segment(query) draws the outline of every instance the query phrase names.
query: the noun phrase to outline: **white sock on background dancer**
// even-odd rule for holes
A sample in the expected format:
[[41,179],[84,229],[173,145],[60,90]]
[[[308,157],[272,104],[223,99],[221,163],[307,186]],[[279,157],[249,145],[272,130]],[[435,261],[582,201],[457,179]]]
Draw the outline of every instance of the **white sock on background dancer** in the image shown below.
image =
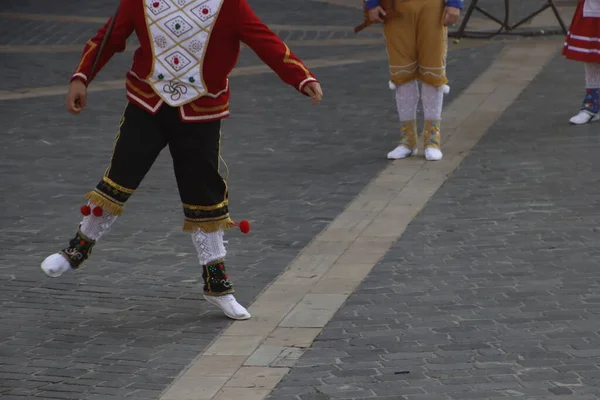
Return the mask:
[[[104,234],[107,232],[118,217],[103,210],[102,211],[101,215],[97,216],[92,211],[98,207],[94,203],[88,202],[87,207],[89,207],[90,214],[85,216],[80,224],[79,230],[88,238],[95,242]],[[68,271],[73,270],[69,262],[62,253],[55,253],[46,258],[42,263],[41,268],[49,277],[57,277]]]
[[[104,209],[101,216],[95,216],[93,213],[87,216],[84,216],[80,226],[80,231],[89,238],[95,241],[99,240],[104,234],[108,232],[111,227],[118,217],[109,213]],[[90,202],[89,201],[88,205],[93,211],[97,206]]]
[[423,84],[422,87],[421,99],[423,104],[424,119],[430,121],[437,121],[441,120],[442,114],[443,105],[444,87],[440,86],[438,87],[426,84]]
[[400,121],[411,121],[416,119],[417,110],[419,98],[419,91],[417,81],[413,79],[413,81],[397,86],[395,90],[396,103]]
[[[200,264],[203,269],[207,265],[224,259],[227,253],[225,249],[223,239],[224,231],[206,232],[197,228],[192,234],[192,239],[197,251]],[[230,318],[237,320],[249,319],[251,316],[245,308],[237,302],[232,293],[222,295],[204,295],[205,299],[218,307]]]

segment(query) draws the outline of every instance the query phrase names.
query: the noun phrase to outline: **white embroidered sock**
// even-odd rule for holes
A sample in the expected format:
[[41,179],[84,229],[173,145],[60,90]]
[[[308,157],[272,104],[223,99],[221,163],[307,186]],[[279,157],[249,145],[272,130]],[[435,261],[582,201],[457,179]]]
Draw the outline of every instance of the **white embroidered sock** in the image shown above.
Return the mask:
[[224,232],[220,230],[219,231],[207,233],[199,229],[192,233],[192,239],[197,251],[200,264],[203,266],[222,259],[227,255],[223,240]]
[[[111,227],[118,217],[109,213],[104,209],[101,216],[95,216],[93,213],[89,215],[84,217],[80,225],[80,229],[83,234],[89,238],[95,241],[99,240],[104,234],[108,232]],[[97,207],[97,206],[90,202],[89,201],[88,205],[92,210]]]
[[413,79],[413,81],[397,86],[395,90],[396,103],[400,121],[411,121],[416,119],[417,108],[419,99],[419,91],[417,81]]
[[600,64],[596,63],[585,63],[585,75],[586,89],[595,89],[600,88]]
[[423,83],[422,88],[421,98],[423,106],[424,115],[424,119],[430,121],[437,121],[441,120],[442,114],[443,102],[444,90],[444,86],[437,87]]

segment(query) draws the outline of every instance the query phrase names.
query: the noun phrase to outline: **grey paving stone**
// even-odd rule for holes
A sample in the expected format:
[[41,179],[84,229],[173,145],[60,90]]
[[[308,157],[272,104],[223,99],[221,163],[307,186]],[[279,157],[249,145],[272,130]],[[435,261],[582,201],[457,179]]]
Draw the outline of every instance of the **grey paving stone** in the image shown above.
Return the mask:
[[[150,398],[168,385],[230,322],[201,298],[201,275],[189,236],[181,233],[182,213],[168,155],[163,154],[127,206],[126,213],[96,247],[92,258],[76,273],[53,280],[42,275],[38,265],[44,257],[64,245],[75,230],[84,193],[97,183],[110,157],[116,126],[125,102],[123,91],[90,93],[89,109],[77,119],[65,113],[62,96],[3,102],[0,111],[6,145],[0,151],[0,312],[0,367],[0,382],[12,382],[9,389],[37,389],[34,398],[122,399],[127,395]],[[223,154],[228,164],[233,218],[251,220],[254,232],[245,237],[233,231],[229,236],[229,261],[239,300],[247,304],[270,283],[315,235],[325,228],[387,163],[384,156],[397,139],[397,123],[384,61],[314,70],[324,85],[328,100],[316,109],[272,74],[231,78],[233,117],[224,123]],[[78,53],[10,54],[3,54],[0,70],[4,75],[0,90],[64,84],[77,63]],[[289,2],[285,8],[273,0],[252,1],[257,13],[271,23],[355,26],[357,11],[299,1]],[[389,367],[383,359],[368,368],[351,369],[351,358],[367,357],[367,350],[377,345],[381,337],[377,336],[340,348],[343,367],[321,370],[322,375],[308,376],[281,394],[300,395],[316,394],[305,379],[317,386],[332,385],[322,379],[348,379],[353,374]],[[455,52],[449,61],[453,81],[449,102],[488,66],[503,45],[499,44]],[[9,0],[11,11],[45,13],[68,12],[74,15],[105,16],[112,12],[112,3],[95,1],[84,4],[69,0],[22,2]],[[382,51],[381,45],[360,47],[297,47],[296,52],[304,58],[356,56],[359,52]],[[121,54],[102,74],[102,79],[120,79],[130,64],[130,54]],[[40,41],[44,29],[55,29],[40,22],[38,36],[19,35],[20,44],[52,44]],[[392,339],[398,352],[415,347],[433,353],[433,345],[411,345]],[[339,333],[349,338],[361,338],[361,317],[347,316],[347,321],[355,321],[356,334]],[[255,65],[257,58],[245,50],[240,65]],[[78,25],[57,25],[56,34],[78,29]],[[328,364],[330,359],[314,358],[309,365]],[[403,325],[389,325],[401,337]],[[374,396],[374,392],[358,391],[361,397]],[[78,43],[79,37],[67,35],[71,43]],[[379,299],[375,293],[367,303]],[[67,388],[61,392],[47,388]]]
[[[343,306],[299,362],[302,366],[317,360],[322,371],[327,371],[327,361],[311,354],[328,349],[343,349],[338,343],[374,349],[369,362],[380,362],[387,370],[408,370],[411,374],[393,375],[377,370],[370,381],[362,373],[344,376],[342,381],[334,374],[326,378],[327,387],[335,388],[348,383],[350,391],[373,391],[379,380],[422,390],[423,394],[405,395],[405,399],[498,399],[510,397],[538,399],[586,399],[600,396],[597,303],[599,258],[597,254],[600,192],[597,182],[600,142],[596,126],[571,127],[567,121],[581,102],[582,66],[557,56],[496,123],[410,225],[401,238]],[[276,399],[286,390],[288,380],[299,380],[301,368],[293,368],[269,398]],[[328,371],[345,370],[342,364],[360,362],[359,357],[330,358]],[[398,328],[390,329],[387,323],[391,316]]]

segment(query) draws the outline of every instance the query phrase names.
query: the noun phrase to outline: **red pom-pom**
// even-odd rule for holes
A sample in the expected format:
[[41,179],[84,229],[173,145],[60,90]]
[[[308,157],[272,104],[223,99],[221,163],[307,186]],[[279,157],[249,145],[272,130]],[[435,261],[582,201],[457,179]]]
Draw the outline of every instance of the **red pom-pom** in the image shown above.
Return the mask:
[[80,210],[81,214],[85,216],[89,216],[91,213],[91,208],[87,205],[85,205],[80,208]]
[[93,212],[94,216],[99,217],[103,215],[103,211],[102,208],[98,207],[95,207],[92,212]]
[[242,220],[238,225],[239,228],[242,233],[246,234],[250,232],[250,225],[248,221],[246,220]]

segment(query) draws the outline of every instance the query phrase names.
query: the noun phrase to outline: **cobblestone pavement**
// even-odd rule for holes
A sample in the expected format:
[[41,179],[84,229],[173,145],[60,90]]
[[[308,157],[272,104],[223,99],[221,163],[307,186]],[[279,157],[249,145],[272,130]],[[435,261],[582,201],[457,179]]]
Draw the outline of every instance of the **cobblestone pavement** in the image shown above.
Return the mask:
[[471,153],[404,232],[402,236],[357,289],[271,396],[269,400],[388,399],[432,400],[453,399],[600,399],[599,277],[600,244],[598,208],[600,193],[597,183],[600,143],[597,124],[571,128],[567,121],[582,99],[582,66],[556,57],[488,132]]
[[[98,181],[109,158],[117,123],[125,103],[123,91],[91,92],[88,111],[75,119],[64,111],[63,97],[43,97],[2,103],[0,113],[4,141],[0,155],[0,391],[1,399],[153,399],[230,323],[201,299],[201,276],[190,238],[180,232],[182,217],[169,157],[163,154],[128,204],[127,211],[95,249],[94,255],[82,270],[55,280],[44,277],[38,266],[46,255],[62,247],[75,231],[84,194]],[[237,77],[231,79],[233,117],[224,124],[223,154],[228,164],[233,218],[251,220],[254,230],[249,236],[230,233],[229,262],[241,302],[248,303],[273,280],[308,242],[341,211],[387,163],[384,156],[396,139],[397,125],[391,93],[387,90],[386,62],[365,60],[363,64],[316,69],[315,73],[323,82],[327,99],[317,109],[271,74]],[[64,84],[78,61],[79,53],[5,53],[0,53],[1,90]],[[274,24],[354,26],[361,17],[355,10],[301,1],[286,2],[285,8],[276,0],[251,1],[258,14]],[[0,36],[3,44],[81,44],[98,25],[21,20],[30,29],[38,32],[27,37],[5,31]],[[453,80],[449,101],[487,68],[503,45],[499,43],[453,51],[449,67]],[[102,17],[113,11],[109,2],[41,1],[9,1],[10,12],[65,14]],[[360,56],[363,52],[382,51],[381,45],[357,47],[300,47],[293,49],[303,58]],[[98,80],[123,78],[131,53],[120,54]],[[257,65],[256,57],[244,49],[241,65]]]

